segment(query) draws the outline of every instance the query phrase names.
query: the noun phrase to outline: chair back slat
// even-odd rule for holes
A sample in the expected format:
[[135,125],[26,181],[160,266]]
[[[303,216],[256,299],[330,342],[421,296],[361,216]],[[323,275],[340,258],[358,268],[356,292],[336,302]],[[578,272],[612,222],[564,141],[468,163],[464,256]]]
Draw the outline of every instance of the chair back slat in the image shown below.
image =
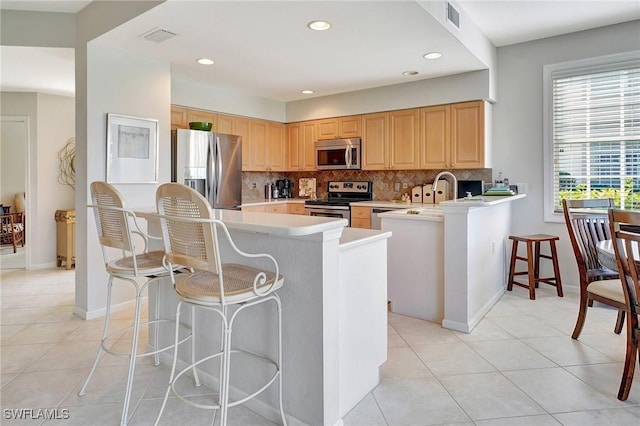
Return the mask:
[[134,252],[134,246],[131,236],[127,214],[125,210],[115,210],[125,208],[124,198],[116,188],[105,182],[97,181],[91,183],[90,187],[96,223],[100,244],[105,247],[109,247],[130,252]]
[[214,223],[205,221],[199,222],[189,221],[180,219],[194,219],[213,220],[213,214],[206,199],[198,193],[185,185],[176,183],[168,183],[160,186],[156,193],[156,199],[158,211],[161,216],[161,224],[167,261],[173,264],[178,264],[195,269],[206,270],[216,273],[220,270],[220,261],[218,256],[217,231]]
[[598,242],[611,238],[609,223],[607,215],[607,210],[613,207],[613,199],[570,200],[566,199],[563,202],[563,209],[566,223],[570,239],[581,277],[585,279],[589,270],[600,269],[602,268],[597,256],[596,245]]
[[640,212],[624,210],[612,209],[609,213],[609,218],[611,225],[611,232],[615,240],[614,249],[616,256],[619,271],[624,271],[624,274],[620,274],[623,285],[627,307],[631,315],[640,315],[640,309],[639,302],[640,294],[640,234],[638,230],[640,226]]

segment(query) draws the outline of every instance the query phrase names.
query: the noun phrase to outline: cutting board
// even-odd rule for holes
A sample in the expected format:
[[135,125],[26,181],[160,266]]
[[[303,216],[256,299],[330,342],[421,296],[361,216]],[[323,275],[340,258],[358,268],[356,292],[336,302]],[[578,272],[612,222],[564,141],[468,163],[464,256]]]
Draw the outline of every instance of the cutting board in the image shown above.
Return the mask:
[[309,197],[313,198],[316,194],[316,178],[299,178],[299,196],[304,198]]

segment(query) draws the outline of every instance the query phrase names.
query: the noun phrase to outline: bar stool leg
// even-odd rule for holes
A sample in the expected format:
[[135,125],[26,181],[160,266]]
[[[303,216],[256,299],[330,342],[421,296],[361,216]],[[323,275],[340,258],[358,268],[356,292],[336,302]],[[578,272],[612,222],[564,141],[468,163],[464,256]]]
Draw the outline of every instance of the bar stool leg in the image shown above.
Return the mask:
[[535,288],[539,288],[539,283],[538,279],[540,278],[540,256],[541,258],[540,249],[540,242],[536,240],[535,245],[534,270]]
[[559,297],[563,297],[563,292],[558,260],[557,252],[555,242],[556,241],[552,240],[550,242],[551,253],[554,272],[555,276],[555,280],[557,289],[557,294]]
[[512,248],[510,264],[508,281],[507,285],[507,289],[508,291],[512,291],[513,287],[515,268],[517,253],[518,246],[518,242],[517,240],[513,240],[512,244]]
[[528,279],[529,287],[529,295],[531,300],[535,300],[535,288],[536,282],[535,273],[534,250],[532,242],[528,241],[526,244],[527,248]]

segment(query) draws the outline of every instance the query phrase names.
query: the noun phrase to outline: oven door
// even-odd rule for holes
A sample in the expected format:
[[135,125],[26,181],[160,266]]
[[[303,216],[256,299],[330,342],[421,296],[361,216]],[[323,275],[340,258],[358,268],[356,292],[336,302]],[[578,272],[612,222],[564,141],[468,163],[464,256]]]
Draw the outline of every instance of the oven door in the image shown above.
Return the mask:
[[344,218],[349,222],[347,226],[350,226],[350,211],[348,207],[347,208],[335,206],[305,206],[305,214],[311,216],[327,217],[336,218]]

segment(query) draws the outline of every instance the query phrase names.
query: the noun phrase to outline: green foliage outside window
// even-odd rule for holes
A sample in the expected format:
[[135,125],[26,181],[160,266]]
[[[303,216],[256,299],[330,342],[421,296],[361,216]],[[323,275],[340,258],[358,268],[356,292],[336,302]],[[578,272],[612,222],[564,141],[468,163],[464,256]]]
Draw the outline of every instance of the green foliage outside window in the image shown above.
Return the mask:
[[562,199],[591,199],[612,198],[616,207],[620,208],[622,196],[624,195],[624,209],[638,209],[640,206],[640,192],[634,191],[634,186],[633,179],[629,177],[625,179],[624,189],[622,191],[618,188],[591,189],[587,191],[587,184],[577,184],[573,190],[559,190],[559,204],[558,208],[562,210]]

